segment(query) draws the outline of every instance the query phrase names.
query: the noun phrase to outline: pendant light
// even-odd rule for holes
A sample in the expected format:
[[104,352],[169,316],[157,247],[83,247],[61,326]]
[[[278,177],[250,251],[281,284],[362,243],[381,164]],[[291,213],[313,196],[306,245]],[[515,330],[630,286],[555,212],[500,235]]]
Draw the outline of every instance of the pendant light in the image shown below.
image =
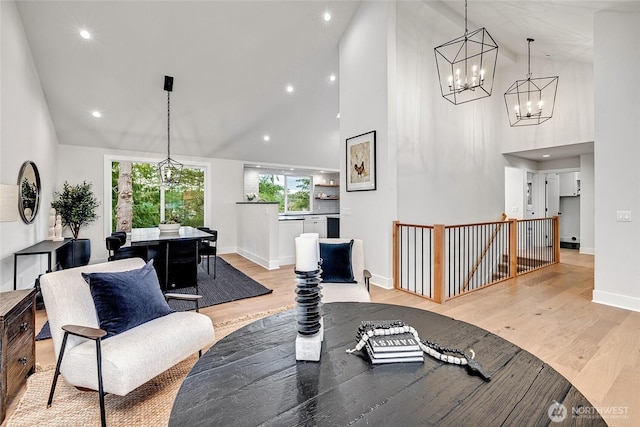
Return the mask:
[[434,48],[441,92],[443,97],[456,105],[490,96],[492,91],[498,52],[498,46],[484,27],[469,33],[467,25],[467,1],[465,1],[465,30],[464,35]]
[[511,127],[534,125],[538,125],[550,119],[553,114],[559,76],[536,78],[531,78],[531,51],[530,47],[534,39],[527,37],[528,47],[528,72],[525,80],[518,80],[508,89],[504,95],[507,112]]
[[180,183],[183,166],[184,165],[172,159],[170,151],[170,93],[172,92],[173,82],[173,77],[169,76],[164,76],[164,90],[167,91],[167,158],[157,164],[161,185],[177,185]]

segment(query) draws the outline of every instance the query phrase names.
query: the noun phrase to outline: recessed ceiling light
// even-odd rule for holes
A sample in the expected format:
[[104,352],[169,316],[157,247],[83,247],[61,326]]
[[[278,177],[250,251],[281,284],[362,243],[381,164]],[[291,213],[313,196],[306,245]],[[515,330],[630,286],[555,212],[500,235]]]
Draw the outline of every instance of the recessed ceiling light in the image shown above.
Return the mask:
[[331,16],[330,12],[326,11],[323,16],[323,18],[325,22],[329,22],[331,20]]
[[548,158],[551,156],[549,154],[545,154],[541,156],[544,158]]
[[336,117],[338,120],[340,117],[340,113],[338,113]]
[[286,90],[288,93],[292,93],[294,90],[293,86],[291,85],[287,85]]
[[270,140],[270,136],[268,135],[264,135],[263,139],[264,141],[268,141]]
[[256,168],[261,168],[261,165],[256,165]]
[[296,170],[293,168],[288,169],[291,171],[292,171]]
[[91,38],[91,34],[86,30],[82,29],[84,30],[80,30],[80,36],[84,39],[89,39]]
[[98,111],[94,111],[91,113],[94,118],[99,118],[103,115]]
[[329,79],[332,83],[333,82],[337,79],[336,78],[335,74],[331,74],[329,77]]

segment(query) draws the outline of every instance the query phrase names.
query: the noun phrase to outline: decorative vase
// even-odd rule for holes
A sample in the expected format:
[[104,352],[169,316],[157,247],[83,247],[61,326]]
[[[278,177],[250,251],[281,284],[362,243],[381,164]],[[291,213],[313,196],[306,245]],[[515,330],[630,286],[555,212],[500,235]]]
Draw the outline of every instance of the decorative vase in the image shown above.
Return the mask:
[[91,255],[91,241],[88,239],[76,239],[78,240],[73,240],[56,251],[56,258],[62,268],[65,269],[87,265],[89,262]]
[[178,233],[180,228],[181,224],[159,224],[158,227],[160,231],[160,233]]

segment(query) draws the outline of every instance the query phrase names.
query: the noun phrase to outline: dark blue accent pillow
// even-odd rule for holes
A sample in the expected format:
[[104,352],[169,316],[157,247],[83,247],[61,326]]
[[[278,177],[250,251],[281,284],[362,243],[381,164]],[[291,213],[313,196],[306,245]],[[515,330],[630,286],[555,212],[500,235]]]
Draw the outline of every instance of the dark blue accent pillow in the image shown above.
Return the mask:
[[143,267],[135,270],[119,272],[82,273],[83,277],[88,284],[93,298],[100,327],[107,332],[105,339],[159,317],[169,314],[174,311],[168,305],[161,290],[156,272],[153,266],[153,259]]
[[347,243],[320,243],[320,256],[322,260],[322,272],[321,276],[323,282],[334,283],[355,283],[352,267],[352,252],[353,240]]

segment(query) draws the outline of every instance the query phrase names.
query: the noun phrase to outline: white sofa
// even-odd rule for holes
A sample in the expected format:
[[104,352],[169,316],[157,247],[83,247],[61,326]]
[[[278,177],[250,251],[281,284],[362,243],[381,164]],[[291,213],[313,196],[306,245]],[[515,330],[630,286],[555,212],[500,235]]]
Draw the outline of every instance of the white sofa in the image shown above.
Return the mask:
[[[123,396],[213,342],[214,331],[211,319],[205,315],[191,311],[173,313],[155,319],[101,341],[103,389],[105,393],[111,393]],[[138,257],[53,272],[42,276],[40,282],[52,336],[56,358],[58,358],[64,334],[62,325],[75,325],[100,328],[92,296],[88,285],[80,273],[127,271],[143,267],[146,263]],[[98,391],[98,380],[95,341],[69,334],[60,371],[68,384]]]
[[348,243],[352,240],[354,241],[352,248],[352,267],[354,278],[357,283],[339,283],[321,282],[322,303],[339,302],[370,302],[369,285],[369,281],[371,274],[364,267],[364,256],[363,241],[359,239],[333,238],[321,238],[318,242],[327,244]]

